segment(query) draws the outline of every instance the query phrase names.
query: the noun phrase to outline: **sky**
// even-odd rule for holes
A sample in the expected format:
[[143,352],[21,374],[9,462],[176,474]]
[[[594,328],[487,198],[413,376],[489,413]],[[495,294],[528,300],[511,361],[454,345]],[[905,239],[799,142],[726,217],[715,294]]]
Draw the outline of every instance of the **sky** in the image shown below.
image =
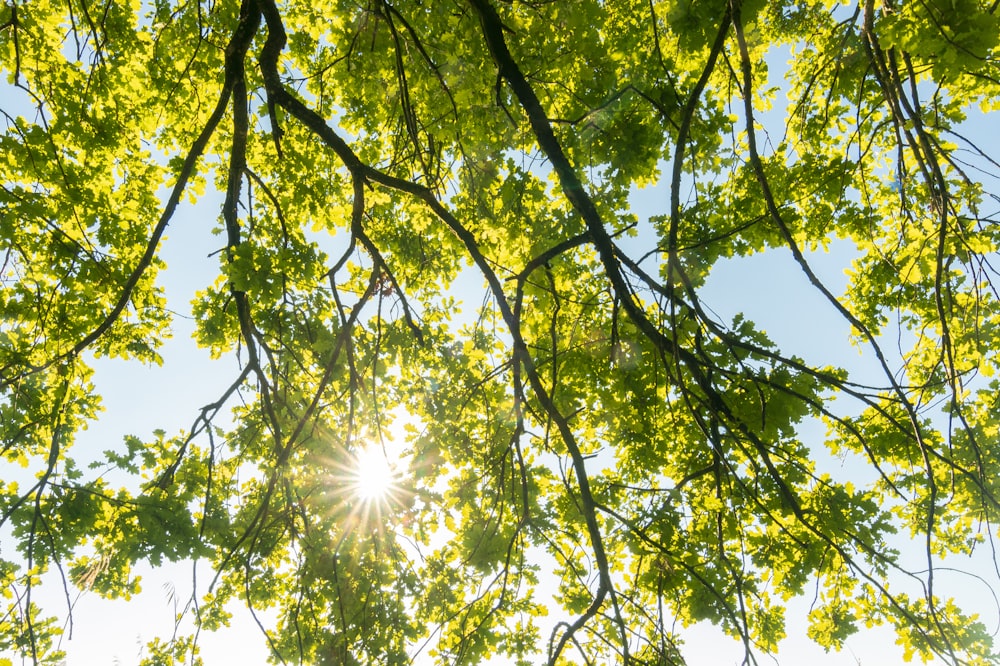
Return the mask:
[[[210,233],[222,200],[211,192],[195,206],[186,203],[171,224],[161,251],[168,267],[161,277],[171,307],[177,311],[173,326],[174,337],[163,344],[163,367],[149,367],[114,359],[99,359],[95,365],[95,385],[104,398],[105,413],[78,441],[76,455],[95,455],[120,443],[126,434],[148,437],[156,427],[172,432],[189,427],[199,407],[213,401],[228,385],[235,371],[231,360],[213,361],[189,339],[194,327],[185,304],[216,275],[219,238]],[[870,360],[848,342],[848,326],[832,307],[821,301],[787,251],[775,250],[749,257],[723,261],[714,268],[702,293],[703,302],[725,322],[741,312],[765,330],[782,350],[818,362],[861,368]],[[192,564],[179,562],[157,571],[139,567],[143,592],[130,602],[104,600],[86,593],[75,602],[73,636],[61,645],[67,652],[66,666],[130,666],[139,662],[143,644],[155,636],[168,637],[173,626],[174,596],[184,601],[191,586]],[[804,638],[804,618],[808,612],[808,599],[798,599],[788,604],[789,636],[778,652],[781,663],[819,666],[903,663],[893,632],[883,629],[868,630],[849,640],[843,653],[828,653]],[[203,634],[200,642],[206,665],[236,663],[253,666],[266,664],[265,642],[245,610],[234,608],[233,629],[217,634]],[[692,664],[741,664],[742,647],[710,625],[699,625],[687,630],[685,651]],[[811,266],[835,293],[841,293],[847,279],[844,271],[856,254],[847,242],[833,242],[829,251],[810,254]],[[981,586],[956,574],[941,573],[944,582],[992,617],[997,615],[996,604]],[[642,217],[663,210],[662,192],[653,187],[636,193],[633,210]],[[481,282],[471,272],[463,277],[468,307],[480,303]],[[48,598],[54,611],[64,611],[64,600],[56,585],[47,587],[38,598]],[[811,423],[803,428],[803,437],[821,438],[822,426]],[[989,562],[977,562],[975,568],[987,571]],[[202,580],[209,568],[200,566]]]
[[[213,256],[223,241],[209,232],[216,225],[222,197],[211,191],[194,206],[185,202],[170,225],[161,252],[168,267],[161,280],[172,308],[176,310],[172,337],[163,347],[164,367],[148,367],[120,360],[100,359],[95,363],[95,383],[106,408],[100,419],[78,439],[77,455],[90,451],[96,458],[103,450],[120,445],[125,435],[148,437],[156,427],[172,432],[189,427],[200,407],[217,399],[236,374],[232,360],[213,361],[189,339],[193,328],[187,303],[217,275],[218,259]],[[703,301],[725,323],[741,312],[762,327],[783,351],[819,363],[832,363],[865,373],[872,357],[848,343],[848,324],[813,290],[788,251],[774,250],[754,256],[721,261],[713,270],[702,293]],[[185,599],[191,584],[192,564],[183,562],[157,571],[139,568],[135,573],[143,577],[143,592],[131,602],[103,600],[86,593],[75,602],[72,640],[64,641],[68,666],[130,666],[139,662],[143,643],[155,636],[169,636],[175,611],[173,598]],[[850,639],[843,653],[828,653],[802,638],[809,600],[800,598],[788,604],[789,634],[801,637],[784,641],[778,654],[781,663],[819,665],[902,664],[901,653],[890,631],[873,629]],[[202,654],[208,665],[239,663],[244,666],[265,665],[266,645],[246,612],[234,607],[234,627],[220,635],[202,635]],[[742,660],[742,646],[704,624],[688,630],[685,652],[692,664],[739,664]],[[834,241],[829,252],[809,255],[813,268],[836,295],[842,292],[847,279],[844,272],[855,255],[850,243]],[[962,574],[941,570],[938,583],[991,619],[1000,616],[996,601],[982,584]],[[641,217],[666,211],[666,194],[656,187],[636,192],[633,210]],[[987,552],[982,548],[973,560],[953,563],[998,581]],[[66,610],[59,586],[48,586],[37,595],[56,613]],[[466,298],[468,309],[480,302],[481,280],[469,272],[460,291],[474,296]],[[818,424],[803,426],[802,437],[819,439],[824,433]],[[826,465],[849,464],[830,459]],[[919,568],[920,553],[913,557]],[[986,624],[996,630],[996,620]]]

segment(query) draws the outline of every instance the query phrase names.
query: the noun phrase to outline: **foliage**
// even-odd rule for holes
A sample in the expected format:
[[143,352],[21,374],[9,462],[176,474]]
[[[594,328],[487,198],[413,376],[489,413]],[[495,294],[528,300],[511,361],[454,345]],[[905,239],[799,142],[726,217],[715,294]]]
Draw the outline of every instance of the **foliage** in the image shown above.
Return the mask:
[[[984,664],[998,657],[982,624],[963,613],[933,576],[941,561],[992,541],[1000,513],[997,399],[998,296],[992,281],[999,234],[989,187],[1000,166],[962,133],[966,114],[1000,104],[998,4],[979,0],[866,0],[865,4],[663,0],[574,1],[278,0],[206,1],[8,0],[0,16],[4,130],[0,138],[0,447],[9,470],[0,488],[4,540],[0,648],[54,664],[60,623],[31,599],[46,571],[104,597],[127,597],[136,591],[133,563],[196,560],[213,573],[188,610],[197,629],[222,629],[233,602],[268,611],[261,624],[275,663],[404,664],[420,651],[443,663],[681,663],[685,625],[708,619],[744,643],[748,663],[774,650],[786,631],[785,602],[809,591],[808,635],[833,650],[863,625],[894,626],[907,656]],[[72,446],[81,429],[102,415],[90,367],[103,356],[156,364],[172,318],[159,279],[161,240],[182,199],[198,200],[212,185],[226,196],[219,215],[219,270],[193,304],[197,337],[234,381],[185,431],[129,438],[97,460]],[[854,343],[876,362],[877,382],[786,354],[749,320],[719,321],[702,295],[706,277],[719,261],[789,250],[823,301],[850,325]],[[406,471],[386,498],[362,502],[351,489],[349,462],[366,441],[386,436],[394,417],[411,420]],[[836,237],[858,248],[845,294],[838,295],[813,271],[808,254]],[[151,643],[146,663],[201,663],[195,636]],[[460,313],[454,286],[471,272],[484,282],[487,296],[473,316]],[[653,183],[667,193],[658,214],[642,220],[629,209],[635,188]],[[914,538],[924,562],[913,567],[898,553],[899,531]],[[825,440],[805,441],[802,425],[824,420]]]

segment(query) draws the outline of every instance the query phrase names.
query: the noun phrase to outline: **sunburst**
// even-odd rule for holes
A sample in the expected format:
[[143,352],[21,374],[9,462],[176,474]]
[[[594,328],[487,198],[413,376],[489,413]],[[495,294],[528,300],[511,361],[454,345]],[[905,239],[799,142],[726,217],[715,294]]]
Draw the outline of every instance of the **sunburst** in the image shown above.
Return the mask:
[[398,490],[397,483],[397,473],[394,465],[389,461],[384,448],[375,444],[370,444],[355,455],[351,472],[353,491],[359,501],[366,503],[385,504],[389,503]]
[[[414,495],[405,430],[399,420],[373,433],[361,431],[344,444],[333,443],[325,454],[318,455],[304,466],[303,470],[314,482],[304,481],[315,490],[308,493],[310,506],[319,514],[335,521],[341,540],[347,536],[382,535],[393,532],[405,520],[408,508],[412,505]],[[333,434],[329,438],[335,442]]]

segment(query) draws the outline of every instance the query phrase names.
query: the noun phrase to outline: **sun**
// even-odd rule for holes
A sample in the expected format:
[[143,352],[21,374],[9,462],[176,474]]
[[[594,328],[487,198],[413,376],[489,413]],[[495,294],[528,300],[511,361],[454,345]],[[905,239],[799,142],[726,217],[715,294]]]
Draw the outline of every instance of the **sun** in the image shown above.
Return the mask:
[[405,413],[390,420],[386,418],[374,434],[362,429],[349,440],[331,448],[328,454],[320,456],[318,469],[322,488],[316,496],[330,516],[341,522],[344,536],[350,533],[383,535],[393,531],[401,521],[406,521],[415,496],[414,482],[411,476],[412,455],[406,443],[415,427],[408,425],[415,420]]
[[371,444],[355,454],[354,467],[352,471],[354,491],[358,498],[365,502],[386,502],[395,491],[397,478],[397,474],[392,463],[388,460],[385,450],[380,446]]

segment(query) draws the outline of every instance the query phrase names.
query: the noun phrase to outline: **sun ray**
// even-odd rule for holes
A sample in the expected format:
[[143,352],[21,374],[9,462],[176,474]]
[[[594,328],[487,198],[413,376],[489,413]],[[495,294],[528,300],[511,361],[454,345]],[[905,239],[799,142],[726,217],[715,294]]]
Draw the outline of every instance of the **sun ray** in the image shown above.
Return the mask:
[[339,442],[331,433],[329,449],[315,458],[315,464],[307,466],[317,477],[316,493],[311,495],[310,502],[318,513],[335,522],[340,541],[346,538],[365,538],[393,533],[400,524],[408,520],[408,513],[414,502],[411,455],[407,447],[408,425],[414,419],[404,412],[373,433],[365,430],[355,434],[348,442]]

